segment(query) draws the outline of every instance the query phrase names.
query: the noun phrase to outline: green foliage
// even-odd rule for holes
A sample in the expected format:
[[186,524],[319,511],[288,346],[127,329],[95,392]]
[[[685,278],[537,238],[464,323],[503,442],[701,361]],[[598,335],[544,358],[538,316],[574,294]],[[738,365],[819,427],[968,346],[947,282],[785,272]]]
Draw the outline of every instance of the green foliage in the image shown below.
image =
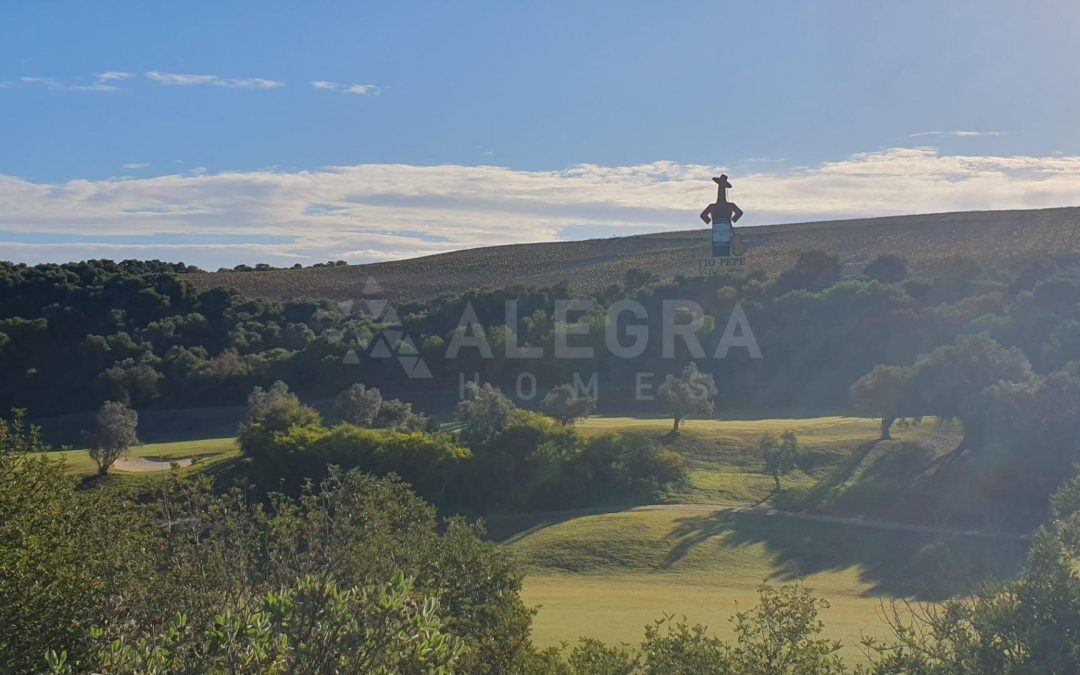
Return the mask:
[[309,489],[297,498],[273,497],[265,506],[237,491],[215,496],[205,481],[192,482],[177,476],[154,483],[146,493],[131,496],[106,488],[79,491],[60,463],[5,454],[0,457],[0,596],[0,671],[40,671],[48,652],[54,672],[203,672],[223,664],[246,664],[240,672],[335,672],[350,671],[421,672],[455,664],[469,672],[504,672],[530,651],[528,636],[531,613],[520,602],[521,573],[499,548],[483,541],[481,529],[455,519],[440,531],[434,512],[399,481],[377,479],[354,472],[331,474],[317,492]]
[[430,427],[428,418],[422,414],[413,412],[411,403],[402,402],[396,398],[382,401],[379,412],[374,421],[375,426],[408,432],[422,431]]
[[478,387],[473,381],[466,384],[465,397],[457,406],[458,417],[463,424],[461,435],[463,440],[470,445],[482,443],[488,440],[500,431],[506,428],[516,407],[511,400],[495,387],[488,383]]
[[292,425],[287,431],[274,433],[253,457],[253,471],[267,488],[282,489],[295,495],[307,480],[322,481],[331,465],[380,475],[396,474],[410,483],[419,494],[442,507],[486,512],[493,509],[562,508],[602,503],[632,502],[651,497],[667,486],[685,480],[685,462],[680,454],[660,447],[645,437],[605,434],[583,438],[573,430],[536,413],[515,410],[504,428],[486,441],[469,448],[461,446],[452,434],[370,429],[344,423],[329,429],[318,424]]
[[89,456],[97,464],[99,475],[105,475],[114,462],[132,446],[138,443],[137,435],[138,415],[124,403],[111,401],[102,405],[95,418],[95,429],[89,436],[90,441]]
[[[1004,391],[1030,391],[1038,381],[1027,359],[1019,349],[1005,347],[984,333],[960,337],[955,344],[945,345],[918,356],[912,366],[904,367],[879,365],[854,383],[850,391],[852,403],[858,411],[881,417],[881,438],[889,438],[889,428],[896,418],[933,416],[962,419],[975,449],[989,451],[979,440],[990,438],[984,430],[996,420],[987,417],[989,399],[1007,397]],[[1010,425],[1021,421],[1013,410],[1005,418],[995,418]]]
[[625,647],[615,647],[609,646],[598,640],[582,637],[567,658],[567,664],[571,673],[606,675],[631,675],[635,672],[637,665],[637,659],[633,652]]
[[10,434],[11,429],[22,425],[19,415],[13,422],[4,421],[0,428],[8,430],[0,447],[0,559],[0,659],[0,672],[34,672],[42,668],[42,655],[49,649],[70,649],[74,658],[90,624],[121,616],[126,604],[119,589],[125,587],[125,576],[153,575],[153,571],[144,566],[142,552],[146,538],[139,528],[148,524],[137,514],[123,508],[121,499],[109,490],[77,491],[75,479],[67,475],[63,463],[22,454],[26,448],[40,448],[36,430]]
[[1007,582],[987,585],[971,598],[951,600],[938,607],[925,607],[912,613],[909,619],[895,609],[888,618],[893,631],[893,640],[886,642],[867,640],[863,643],[871,659],[873,673],[902,673],[1072,673],[1080,667],[1080,576],[1077,572],[1080,557],[1077,543],[1080,539],[1080,478],[1075,477],[1052,497],[1052,521],[1048,527],[1040,528],[1033,538],[1026,562],[1018,578]]
[[757,605],[732,617],[735,630],[735,642],[727,642],[709,633],[705,625],[690,625],[670,615],[645,626],[644,640],[634,648],[609,646],[595,640],[582,639],[567,656],[565,672],[575,675],[595,674],[628,675],[634,673],[645,675],[769,675],[838,674],[848,672],[839,655],[840,643],[820,637],[824,626],[818,616],[821,609],[828,608],[828,603],[814,596],[809,589],[798,585],[775,587],[763,583],[758,589],[759,601]]
[[0,417],[0,455],[23,454],[46,451],[48,449],[42,438],[42,429],[38,426],[28,423],[25,409],[12,409],[10,419]]
[[908,274],[907,261],[901,256],[890,254],[880,254],[863,268],[863,274],[870,278],[886,284],[895,284],[904,281]]
[[688,626],[684,620],[678,621],[669,616],[645,627],[645,637],[640,648],[643,672],[651,675],[663,673],[674,675],[725,675],[734,672],[729,659],[730,646],[717,637],[709,635],[704,625]]
[[296,493],[306,480],[321,481],[327,474],[329,466],[356,469],[378,475],[396,474],[410,483],[417,492],[426,498],[441,501],[451,483],[460,473],[459,466],[472,455],[468,449],[458,446],[450,435],[380,429],[368,429],[349,424],[342,424],[329,429],[319,425],[291,426],[287,431],[275,433],[272,440],[259,454],[256,467],[269,484]]
[[541,404],[541,409],[544,414],[555,419],[560,423],[566,425],[571,424],[578,420],[589,416],[595,410],[596,404],[595,400],[589,397],[578,397],[571,384],[563,384],[553,389],[546,395]]
[[677,432],[682,422],[687,416],[712,413],[714,405],[714,400],[718,392],[712,376],[699,371],[696,363],[691,362],[683,370],[679,376],[667,375],[664,382],[658,389],[659,397],[674,420],[673,430]]
[[820,250],[813,250],[800,253],[793,267],[786,271],[782,272],[777,280],[774,292],[779,295],[795,290],[804,290],[813,292],[822,290],[830,286],[840,279],[842,271],[842,267],[838,256],[828,254]]
[[160,360],[150,354],[149,358],[144,355],[138,362],[131,357],[116,362],[99,374],[94,386],[106,399],[120,401],[129,404],[138,405],[150,403],[160,396],[160,385],[164,377],[156,368]]
[[[850,392],[851,402],[857,412],[881,418],[881,440],[891,439],[890,428],[895,420],[902,417],[913,416],[910,411],[911,385],[914,369],[895,366],[879,365],[852,385]],[[920,411],[920,416],[926,412]]]
[[238,430],[238,443],[244,454],[258,460],[268,453],[273,452],[274,436],[279,433],[287,432],[293,427],[300,427],[321,425],[321,417],[314,409],[301,403],[298,397],[292,393],[284,382],[278,381],[268,390],[264,390],[260,387],[254,387],[248,398],[248,407],[245,420]]
[[[412,581],[398,574],[387,584],[342,590],[332,581],[304,576],[283,591],[266,593],[249,606],[217,614],[203,627],[194,627],[184,615],[177,616],[160,634],[130,639],[111,639],[99,628],[90,634],[100,643],[90,658],[102,671],[119,674],[156,673],[327,673],[354,672],[388,674],[405,673],[451,674],[466,650],[462,641],[447,630],[436,598],[416,598]],[[50,654],[51,673],[73,673],[65,658]]]
[[335,413],[341,421],[358,426],[386,428],[402,431],[421,431],[427,429],[430,425],[427,417],[413,411],[411,404],[395,399],[384,399],[379,389],[358,383],[351,386],[337,395],[334,405]]
[[383,401],[381,393],[377,388],[369,388],[362,384],[357,383],[340,393],[335,401],[335,412],[341,421],[360,426],[372,426],[380,411]]
[[732,651],[733,671],[750,675],[759,675],[815,673],[821,674],[846,672],[838,653],[841,646],[839,642],[819,637],[825,625],[818,617],[820,610],[830,607],[827,601],[814,597],[810,590],[798,585],[787,585],[777,588],[764,583],[759,589],[759,605],[747,611],[737,613],[734,618],[737,642]]

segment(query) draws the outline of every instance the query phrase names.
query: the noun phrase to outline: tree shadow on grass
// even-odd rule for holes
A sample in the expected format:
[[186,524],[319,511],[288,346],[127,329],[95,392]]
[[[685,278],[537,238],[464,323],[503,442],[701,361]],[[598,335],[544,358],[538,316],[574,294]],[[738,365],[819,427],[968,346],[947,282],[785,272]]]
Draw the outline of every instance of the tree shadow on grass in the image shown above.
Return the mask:
[[680,519],[668,538],[671,547],[662,566],[669,569],[690,555],[706,554],[713,546],[736,547],[763,544],[774,564],[769,576],[780,582],[793,581],[816,573],[857,568],[860,580],[870,586],[863,594],[910,598],[922,601],[939,601],[949,597],[970,592],[989,579],[1007,579],[1015,575],[1028,547],[1025,541],[958,535],[941,535],[879,529],[839,523],[824,523],[750,513],[710,513]]
[[843,486],[853,475],[869,454],[879,444],[878,439],[860,444],[843,463],[838,466],[828,477],[816,484],[809,494],[801,498],[797,504],[786,499],[783,492],[776,494],[773,501],[777,508],[786,509],[797,507],[804,509],[813,509],[819,507],[826,499],[832,493]]

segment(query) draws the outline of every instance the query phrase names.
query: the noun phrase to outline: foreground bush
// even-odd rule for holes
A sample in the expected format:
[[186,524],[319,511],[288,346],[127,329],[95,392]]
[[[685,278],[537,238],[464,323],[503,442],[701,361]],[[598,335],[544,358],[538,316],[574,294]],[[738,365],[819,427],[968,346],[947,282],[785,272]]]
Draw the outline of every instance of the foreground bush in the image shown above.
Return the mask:
[[[215,615],[207,625],[195,628],[183,614],[174,619],[161,634],[129,640],[122,638],[110,641],[99,628],[90,635],[100,643],[90,657],[105,672],[117,674],[166,673],[386,673],[452,673],[466,649],[461,640],[449,633],[438,613],[438,602],[433,598],[415,599],[411,581],[398,574],[390,583],[380,586],[339,590],[334,583],[308,576],[282,592],[266,594],[251,607]],[[66,652],[46,654],[49,672],[57,675],[75,672]]]
[[[522,575],[499,547],[481,540],[482,530],[459,519],[439,524],[434,511],[398,479],[380,479],[355,472],[332,472],[317,490],[307,489],[298,497],[273,496],[268,503],[254,503],[240,490],[216,496],[205,482],[172,478],[150,482],[138,497],[106,485],[82,491],[59,463],[0,451],[0,637],[0,672],[34,672],[45,668],[44,654],[53,652],[53,666],[78,672],[195,672],[191,654],[231,660],[231,654],[270,659],[259,664],[300,663],[300,631],[315,630],[330,662],[349,672],[366,657],[369,637],[382,635],[391,641],[370,663],[387,664],[388,672],[427,670],[427,665],[405,668],[410,663],[453,665],[468,672],[507,672],[530,648],[528,636],[532,613],[519,600]],[[155,665],[163,658],[186,666]],[[324,672],[299,665],[292,672]]]

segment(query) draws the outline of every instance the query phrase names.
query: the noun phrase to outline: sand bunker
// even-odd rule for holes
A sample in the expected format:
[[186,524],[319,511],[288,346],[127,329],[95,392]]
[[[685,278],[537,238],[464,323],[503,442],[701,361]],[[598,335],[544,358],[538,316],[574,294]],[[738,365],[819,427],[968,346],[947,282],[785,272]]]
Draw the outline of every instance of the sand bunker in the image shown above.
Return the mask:
[[191,466],[192,460],[189,458],[170,461],[156,461],[145,458],[133,457],[122,457],[117,459],[113,465],[113,469],[129,472],[149,472],[166,471],[170,469],[172,462],[181,467]]

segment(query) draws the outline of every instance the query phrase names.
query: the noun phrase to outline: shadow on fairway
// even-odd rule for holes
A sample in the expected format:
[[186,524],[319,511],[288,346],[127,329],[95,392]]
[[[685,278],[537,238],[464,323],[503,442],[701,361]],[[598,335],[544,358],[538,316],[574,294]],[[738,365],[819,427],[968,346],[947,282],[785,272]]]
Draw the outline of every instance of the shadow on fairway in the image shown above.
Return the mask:
[[662,567],[671,568],[697,548],[708,543],[731,548],[762,543],[775,562],[771,578],[783,582],[796,580],[819,572],[844,570],[854,566],[858,568],[861,580],[871,586],[867,595],[884,595],[934,601],[971,591],[989,579],[1003,580],[1014,576],[1026,552],[1028,542],[982,537],[938,535],[876,529],[852,525],[812,522],[747,513],[710,513],[680,519],[668,539],[671,546]]

